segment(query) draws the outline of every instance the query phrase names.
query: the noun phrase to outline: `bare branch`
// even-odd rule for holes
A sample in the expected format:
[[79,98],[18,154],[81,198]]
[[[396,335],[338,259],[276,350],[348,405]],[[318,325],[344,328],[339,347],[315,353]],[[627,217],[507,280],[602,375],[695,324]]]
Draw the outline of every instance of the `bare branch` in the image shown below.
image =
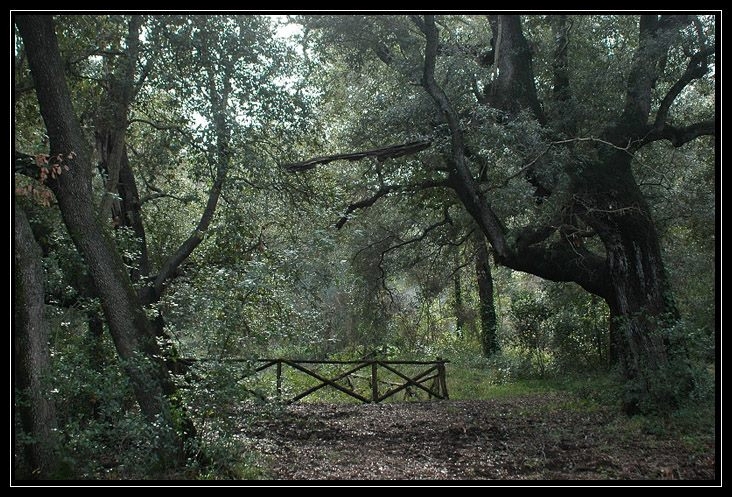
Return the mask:
[[388,247],[382,251],[379,256],[379,261],[377,264],[381,274],[380,279],[382,282],[382,286],[391,296],[391,291],[386,285],[385,271],[383,265],[385,257],[389,252],[396,250],[407,245],[419,242],[425,239],[429,233],[441,227],[449,224],[453,224],[453,221],[449,214],[449,206],[445,206],[444,209],[443,219],[428,226],[424,229],[420,235]]
[[148,195],[140,199],[140,206],[150,201],[161,198],[170,198],[178,201],[184,204],[187,204],[197,199],[194,195],[188,195],[182,197],[160,191],[155,193]]
[[474,228],[471,228],[467,233],[458,239],[456,240],[450,240],[446,243],[451,246],[458,247],[462,245],[471,237],[474,232]]
[[537,156],[514,173],[503,180],[499,187],[505,187],[512,180],[528,170],[547,153],[548,153],[551,148],[558,145],[579,142],[592,142],[601,143],[626,153],[632,156],[630,149],[634,143],[630,141],[626,147],[621,147],[602,139],[594,137],[578,137],[575,138],[560,140],[549,143],[542,152],[540,152]]
[[225,70],[222,88],[217,88],[215,76],[210,71],[208,77],[209,91],[213,113],[213,122],[216,138],[216,152],[215,156],[216,168],[215,179],[209,191],[207,202],[195,229],[191,234],[178,248],[174,253],[169,256],[154,279],[150,294],[154,301],[162,294],[165,284],[173,275],[177,269],[190,255],[203,240],[215,213],[222,190],[230,168],[231,158],[231,152],[229,144],[231,137],[231,131],[227,122],[227,108],[229,96],[231,92],[231,77],[233,70],[232,65],[224,64]]
[[389,247],[382,252],[381,256],[382,260],[387,253],[398,249],[407,245],[422,241],[431,232],[438,228],[449,224],[453,224],[453,221],[449,214],[449,210],[448,206],[445,206],[443,219],[430,225],[423,230],[421,234],[413,238],[401,242]]
[[341,160],[358,161],[366,158],[373,157],[379,162],[383,162],[388,159],[401,157],[414,154],[423,150],[431,146],[431,141],[427,140],[415,141],[403,144],[399,144],[358,152],[338,154],[327,156],[316,157],[305,161],[293,163],[282,164],[281,167],[290,172],[300,172],[312,169],[319,164],[326,164],[334,161]]
[[373,195],[351,204],[347,207],[346,211],[336,224],[336,229],[341,229],[349,219],[348,215],[358,209],[367,208],[373,205],[379,199],[389,194],[394,188],[390,186],[383,186]]
[[415,191],[432,188],[448,186],[448,180],[428,180],[417,184],[411,185],[384,185],[373,195],[351,204],[347,207],[346,211],[336,224],[336,229],[341,229],[349,219],[349,214],[359,209],[367,208],[372,206],[381,198],[393,192],[397,192]]

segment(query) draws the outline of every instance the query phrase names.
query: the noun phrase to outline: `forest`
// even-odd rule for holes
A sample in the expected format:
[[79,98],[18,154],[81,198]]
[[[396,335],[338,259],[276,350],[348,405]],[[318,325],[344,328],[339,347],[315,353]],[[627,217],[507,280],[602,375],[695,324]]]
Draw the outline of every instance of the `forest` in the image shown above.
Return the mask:
[[[17,11],[11,14],[13,163],[11,317],[11,481],[17,485],[49,480],[514,480],[720,480],[718,269],[717,30],[720,13],[467,15],[37,14]],[[436,363],[433,377],[416,368]]]

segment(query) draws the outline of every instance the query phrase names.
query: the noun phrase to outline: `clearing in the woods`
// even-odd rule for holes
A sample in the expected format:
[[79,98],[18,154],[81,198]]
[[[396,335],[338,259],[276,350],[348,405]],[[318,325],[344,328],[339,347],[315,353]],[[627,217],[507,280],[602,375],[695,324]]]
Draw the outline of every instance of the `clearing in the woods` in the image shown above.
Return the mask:
[[281,480],[356,479],[449,480],[453,479],[484,480],[670,480],[715,480],[715,433],[681,434],[661,421],[651,422],[646,418],[628,418],[609,408],[593,404],[566,392],[529,394],[489,400],[412,402],[362,405],[311,403],[294,404],[275,412],[247,408],[244,418],[248,420],[240,434],[246,450],[262,454],[261,462],[264,477]]

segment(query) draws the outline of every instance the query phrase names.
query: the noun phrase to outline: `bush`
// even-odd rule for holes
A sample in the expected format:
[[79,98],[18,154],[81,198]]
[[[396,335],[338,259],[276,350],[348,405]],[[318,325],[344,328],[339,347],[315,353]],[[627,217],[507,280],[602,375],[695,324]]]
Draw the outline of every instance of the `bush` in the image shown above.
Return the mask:
[[513,326],[513,333],[510,338],[509,343],[524,357],[520,369],[527,369],[540,377],[544,377],[547,373],[552,362],[551,349],[553,331],[550,320],[551,310],[542,293],[521,292],[517,294],[511,302],[509,312]]
[[667,359],[665,363],[653,368],[643,365],[636,377],[626,383],[624,398],[626,406],[631,406],[631,412],[667,416],[692,404],[709,401],[714,395],[714,384],[706,362],[693,353],[690,344],[690,338],[696,337],[699,332],[682,320],[677,320],[672,326],[659,328],[657,332],[663,335],[663,340],[667,348]]

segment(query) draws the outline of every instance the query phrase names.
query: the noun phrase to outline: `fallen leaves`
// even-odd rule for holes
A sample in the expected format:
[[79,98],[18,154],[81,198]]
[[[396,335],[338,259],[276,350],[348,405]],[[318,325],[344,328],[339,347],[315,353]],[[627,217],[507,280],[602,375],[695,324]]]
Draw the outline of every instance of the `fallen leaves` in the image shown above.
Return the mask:
[[258,415],[247,407],[241,418],[249,420],[242,428],[242,437],[247,449],[267,454],[271,462],[271,472],[278,479],[376,479],[380,480],[523,479],[714,479],[714,454],[707,458],[692,457],[681,443],[672,439],[660,440],[656,437],[619,437],[606,425],[617,413],[599,409],[591,413],[557,409],[558,393],[484,401],[440,401],[359,405],[349,404],[295,404],[268,416]]

